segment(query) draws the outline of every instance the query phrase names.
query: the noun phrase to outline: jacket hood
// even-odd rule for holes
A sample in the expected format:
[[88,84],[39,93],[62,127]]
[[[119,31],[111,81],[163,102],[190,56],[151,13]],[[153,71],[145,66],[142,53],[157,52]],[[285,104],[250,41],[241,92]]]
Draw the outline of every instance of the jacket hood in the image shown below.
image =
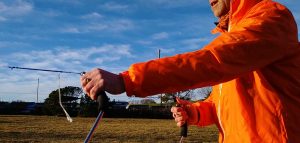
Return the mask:
[[264,0],[231,0],[231,4],[229,13],[219,19],[219,21],[217,27],[211,31],[213,35],[219,32],[226,32],[228,27],[229,21],[231,25],[237,23],[241,20],[244,15],[254,6],[258,3]]
[[237,23],[253,6],[262,1],[264,0],[231,0],[230,15],[230,20],[231,24]]

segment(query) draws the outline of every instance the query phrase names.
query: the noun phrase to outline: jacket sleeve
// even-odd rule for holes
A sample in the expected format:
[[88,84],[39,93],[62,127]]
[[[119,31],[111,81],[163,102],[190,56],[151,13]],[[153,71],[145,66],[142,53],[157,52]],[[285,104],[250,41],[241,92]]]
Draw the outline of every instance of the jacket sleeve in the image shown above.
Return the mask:
[[218,125],[218,118],[216,113],[216,109],[215,105],[213,101],[214,96],[216,96],[217,95],[213,91],[209,97],[205,100],[203,101],[199,101],[193,104],[192,106],[195,106],[199,115],[199,118],[196,124],[197,126],[201,127],[210,125],[214,124]]
[[297,27],[292,14],[282,5],[266,5],[251,9],[245,17],[237,24],[232,26],[230,32],[221,34],[209,44],[202,49],[195,51],[141,63],[131,65],[129,69],[121,74],[124,80],[127,94],[129,96],[133,95],[143,97],[160,93],[170,93],[190,89],[214,85],[231,80],[239,76],[248,72],[260,69],[292,54],[298,48]]

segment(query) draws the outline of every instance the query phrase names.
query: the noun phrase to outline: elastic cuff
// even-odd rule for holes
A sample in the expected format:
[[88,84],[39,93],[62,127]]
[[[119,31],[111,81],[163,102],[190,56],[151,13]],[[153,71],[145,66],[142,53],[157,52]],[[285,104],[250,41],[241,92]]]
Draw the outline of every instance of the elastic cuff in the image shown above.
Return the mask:
[[211,114],[213,114],[210,111],[210,103],[204,102],[198,102],[197,105],[198,106],[197,111],[198,112],[200,117],[198,123],[196,124],[200,127],[206,126],[212,124]]
[[129,72],[127,71],[125,71],[119,74],[120,75],[121,75],[123,79],[125,87],[125,89],[127,96],[131,97],[133,95],[132,84],[129,74]]
[[195,102],[197,103],[194,103],[190,104],[191,108],[192,111],[193,109],[193,113],[191,114],[195,115],[192,117],[194,117],[193,121],[189,121],[192,122],[189,124],[194,125],[198,125],[200,121],[200,113],[198,109],[197,110],[198,106],[199,103]]

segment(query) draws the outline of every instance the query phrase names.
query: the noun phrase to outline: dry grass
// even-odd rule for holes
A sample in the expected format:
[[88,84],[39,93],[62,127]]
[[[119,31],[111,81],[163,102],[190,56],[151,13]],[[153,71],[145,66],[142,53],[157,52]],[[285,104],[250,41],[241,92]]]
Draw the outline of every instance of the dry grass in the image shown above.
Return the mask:
[[[72,143],[83,142],[95,119],[96,118],[74,118],[72,123],[67,122],[66,118],[62,117],[40,116],[0,116],[0,143],[7,142],[47,142]],[[173,120],[149,119],[126,119],[104,118],[100,123],[92,140],[92,143],[100,142],[103,143],[155,143],[153,142],[171,143],[178,142],[179,136],[179,128],[177,128]],[[190,127],[189,130],[189,135],[185,142],[217,142],[218,135],[216,126],[212,126],[204,128]]]

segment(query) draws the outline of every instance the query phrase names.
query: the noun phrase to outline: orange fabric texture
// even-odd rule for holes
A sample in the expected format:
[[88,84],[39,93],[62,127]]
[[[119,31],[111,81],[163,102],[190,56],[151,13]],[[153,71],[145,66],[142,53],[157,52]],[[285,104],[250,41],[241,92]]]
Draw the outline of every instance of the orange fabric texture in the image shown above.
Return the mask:
[[229,32],[223,32],[209,44],[202,49],[195,51],[141,63],[134,64],[125,72],[121,73],[124,79],[127,95],[143,97],[160,93],[170,93],[190,89],[208,86],[213,86],[213,91],[209,98],[205,101],[197,103],[197,108],[200,113],[200,120],[197,126],[203,126],[214,124],[218,126],[220,131],[219,142],[235,143],[239,142],[246,143],[278,142],[283,143],[287,142],[296,143],[300,142],[300,71],[300,45],[298,38],[297,26],[293,17],[289,10],[280,4],[269,0],[232,0],[229,21]]

